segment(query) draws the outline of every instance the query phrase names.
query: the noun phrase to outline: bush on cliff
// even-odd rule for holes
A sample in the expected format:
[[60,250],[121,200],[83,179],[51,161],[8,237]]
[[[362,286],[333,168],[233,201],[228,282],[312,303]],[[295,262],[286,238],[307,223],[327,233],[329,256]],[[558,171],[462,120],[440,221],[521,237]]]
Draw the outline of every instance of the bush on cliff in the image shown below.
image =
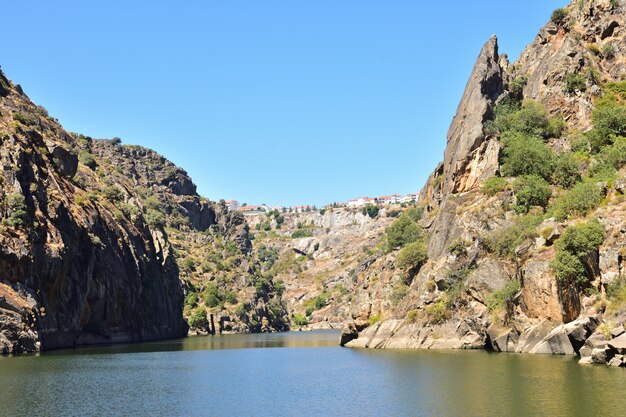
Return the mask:
[[85,150],[81,150],[78,156],[79,162],[93,170],[95,169],[97,164],[94,156],[89,152]]
[[502,136],[502,141],[504,145],[502,168],[502,175],[509,176],[536,175],[548,180],[552,176],[554,164],[554,155],[551,150],[540,138],[519,133],[507,133]]
[[205,308],[199,307],[194,311],[188,321],[190,328],[195,329],[205,329],[208,327],[208,323],[207,314]]
[[373,219],[374,218],[378,215],[379,211],[379,207],[371,204],[368,204],[364,207],[363,207],[361,211],[363,215],[366,215]]
[[11,193],[6,196],[5,203],[6,207],[7,217],[2,220],[2,224],[13,227],[21,227],[24,223],[24,219],[26,215],[26,210],[25,197],[20,193]]
[[518,280],[514,279],[506,284],[502,289],[495,291],[488,295],[486,301],[486,305],[489,311],[492,312],[505,309],[510,301],[511,302],[520,289],[520,284]]
[[308,320],[305,315],[296,313],[292,315],[292,321],[295,325],[300,326],[305,326],[309,324]]
[[568,14],[567,10],[563,8],[558,8],[553,11],[551,17],[551,21],[556,24],[560,26],[561,25],[566,21]]
[[597,219],[593,219],[587,222],[568,227],[556,244],[557,251],[556,256],[551,265],[557,277],[560,281],[579,284],[580,285],[586,283],[588,279],[587,273],[583,260],[597,250],[604,240],[605,236],[605,230],[601,223]]
[[564,220],[570,217],[582,216],[588,213],[599,205],[603,198],[603,193],[599,186],[592,180],[587,180],[577,184],[570,190],[557,199],[552,209],[552,214],[559,220]]
[[581,179],[580,172],[580,165],[572,153],[568,152],[560,155],[555,159],[554,168],[551,177],[551,183],[567,189],[572,188]]
[[417,241],[408,244],[400,250],[397,259],[396,264],[400,269],[410,270],[417,269],[425,263],[428,257],[425,244],[421,241]]
[[422,235],[422,232],[420,228],[416,223],[411,216],[405,213],[392,223],[386,230],[387,244],[388,251],[389,250],[397,249],[421,239]]
[[493,196],[506,189],[507,185],[507,181],[501,177],[494,176],[487,179],[484,183],[481,189],[482,193],[488,196]]
[[526,240],[537,236],[537,226],[542,222],[542,216],[532,215],[523,215],[515,218],[512,224],[507,227],[497,229],[491,232],[484,237],[483,244],[487,250],[500,258],[507,259],[515,259],[515,248]]
[[516,203],[515,210],[521,213],[527,213],[532,206],[539,206],[545,208],[548,204],[549,199],[551,195],[551,186],[542,178],[535,175],[529,175],[518,178],[513,185],[515,191]]

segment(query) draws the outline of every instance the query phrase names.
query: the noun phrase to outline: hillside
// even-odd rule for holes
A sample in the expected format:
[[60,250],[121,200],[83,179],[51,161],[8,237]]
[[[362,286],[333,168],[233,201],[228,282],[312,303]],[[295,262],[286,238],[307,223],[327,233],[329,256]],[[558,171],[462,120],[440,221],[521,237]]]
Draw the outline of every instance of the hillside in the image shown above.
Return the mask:
[[398,295],[406,287],[401,279],[401,271],[396,271],[392,263],[373,280],[367,284],[357,277],[381,257],[382,252],[379,244],[386,228],[401,211],[397,208],[384,208],[371,217],[362,208],[332,207],[318,212],[292,213],[280,213],[276,212],[245,217],[254,233],[253,247],[263,266],[263,273],[284,284],[283,302],[289,311],[293,327],[301,329],[340,328],[352,321],[351,306],[356,304],[363,305],[368,311],[379,310],[381,305],[390,305],[397,301]]
[[241,331],[268,331],[286,329],[285,312],[271,282],[263,280],[255,271],[256,263],[251,257],[247,226],[241,215],[228,212],[223,204],[211,202],[197,195],[195,186],[185,172],[151,150],[122,144],[119,139],[99,140],[65,131],[43,108],[31,102],[20,88],[0,73],[0,164],[2,168],[0,179],[0,270],[0,353],[32,351],[89,344],[137,341],[186,336],[188,327],[182,313],[198,332],[234,329]]
[[[504,351],[582,355],[582,361],[622,366],[623,332],[625,316],[624,263],[626,256],[626,178],[626,96],[625,1],[576,1],[564,9],[556,10],[551,19],[515,63],[509,63],[493,36],[482,48],[450,128],[443,162],[436,168],[420,195],[425,217],[416,223],[422,231],[395,242],[391,254],[410,276],[407,296],[395,307],[372,312],[367,323],[355,320],[344,332],[343,343],[356,347],[387,348],[482,348]],[[383,320],[371,319],[377,313]]]

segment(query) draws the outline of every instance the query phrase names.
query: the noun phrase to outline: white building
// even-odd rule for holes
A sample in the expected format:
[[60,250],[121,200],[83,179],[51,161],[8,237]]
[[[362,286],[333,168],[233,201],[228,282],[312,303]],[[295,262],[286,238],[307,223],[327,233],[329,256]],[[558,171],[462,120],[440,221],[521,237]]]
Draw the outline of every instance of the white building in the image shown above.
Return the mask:
[[230,211],[238,211],[241,209],[241,205],[238,201],[234,200],[226,200],[225,202],[227,207],[229,210]]

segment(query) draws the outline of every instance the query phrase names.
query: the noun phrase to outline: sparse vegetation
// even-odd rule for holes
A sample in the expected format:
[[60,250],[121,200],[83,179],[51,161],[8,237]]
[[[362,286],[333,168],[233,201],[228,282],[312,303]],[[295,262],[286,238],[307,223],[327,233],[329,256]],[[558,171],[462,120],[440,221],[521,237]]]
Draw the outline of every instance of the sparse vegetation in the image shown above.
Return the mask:
[[584,75],[577,73],[569,73],[565,75],[564,82],[565,83],[563,89],[566,94],[571,94],[577,91],[586,91],[586,78]]
[[493,196],[506,189],[507,185],[507,182],[503,177],[494,176],[487,179],[484,183],[481,189],[481,192],[489,196]]
[[9,193],[4,200],[4,206],[5,217],[2,221],[2,224],[11,227],[21,227],[24,223],[25,218],[27,213],[26,210],[25,198],[23,194],[19,193]]
[[564,24],[567,18],[568,14],[566,9],[562,8],[558,8],[553,11],[551,17],[551,21],[560,26]]
[[400,269],[411,270],[419,269],[426,261],[428,257],[425,244],[421,241],[417,241],[408,244],[400,250],[397,259],[396,264]]
[[379,210],[380,210],[378,206],[371,204],[367,204],[366,206],[362,208],[362,214],[368,216],[373,219],[374,218],[378,216]]
[[81,150],[78,156],[79,162],[93,170],[96,168],[97,163],[95,157],[89,152],[85,150]]
[[514,279],[510,281],[501,289],[493,292],[487,297],[486,304],[489,311],[492,312],[505,309],[510,301],[511,302],[520,289],[520,284],[518,280]]
[[561,237],[556,243],[557,252],[556,257],[551,265],[557,277],[560,281],[582,285],[586,283],[588,279],[588,275],[584,263],[584,259],[593,252],[597,250],[600,245],[604,240],[605,234],[604,226],[596,219],[591,219],[593,220],[568,227]]

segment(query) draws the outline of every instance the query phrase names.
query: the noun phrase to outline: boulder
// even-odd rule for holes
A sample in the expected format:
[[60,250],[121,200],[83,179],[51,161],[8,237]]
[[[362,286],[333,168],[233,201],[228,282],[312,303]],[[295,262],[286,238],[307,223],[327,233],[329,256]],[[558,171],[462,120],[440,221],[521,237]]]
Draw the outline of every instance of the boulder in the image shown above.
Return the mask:
[[57,169],[64,177],[68,178],[72,178],[76,174],[78,166],[78,159],[77,155],[71,152],[60,146],[55,146],[52,150],[51,154],[52,158]]
[[622,335],[607,342],[608,347],[617,354],[626,354],[626,334],[622,334]]
[[497,352],[514,352],[519,340],[519,334],[515,330],[492,324],[487,330],[487,336],[488,334],[491,349]]
[[606,349],[593,349],[592,353],[591,354],[591,359],[593,364],[605,364],[607,361],[607,354]]
[[576,353],[582,348],[586,341],[593,333],[599,325],[599,318],[594,316],[592,317],[584,317],[563,325],[563,329],[567,335],[573,348]]
[[624,355],[616,355],[608,361],[607,365],[611,366],[612,367],[622,367],[626,365],[624,359]]
[[610,332],[613,338],[616,338],[620,336],[625,333],[625,328],[624,330],[623,324],[612,329],[611,330]]
[[569,338],[562,327],[560,327],[555,329],[528,352],[534,354],[539,353],[561,355],[571,355],[575,354],[574,350],[569,340]]
[[342,332],[340,338],[340,346],[344,346],[351,341],[358,338],[359,335],[356,326],[356,325],[352,322],[348,324],[342,329]]
[[607,346],[607,341],[605,337],[602,333],[598,332],[593,334],[585,341],[584,345],[580,348],[578,353],[581,356],[581,360],[585,359],[589,363],[591,363],[591,355],[593,350],[599,348],[603,349]]
[[541,343],[546,336],[548,336],[555,326],[549,320],[543,320],[538,324],[530,327],[523,331],[519,338],[519,341],[515,349],[515,352],[520,353],[527,353],[534,349],[537,345]]

